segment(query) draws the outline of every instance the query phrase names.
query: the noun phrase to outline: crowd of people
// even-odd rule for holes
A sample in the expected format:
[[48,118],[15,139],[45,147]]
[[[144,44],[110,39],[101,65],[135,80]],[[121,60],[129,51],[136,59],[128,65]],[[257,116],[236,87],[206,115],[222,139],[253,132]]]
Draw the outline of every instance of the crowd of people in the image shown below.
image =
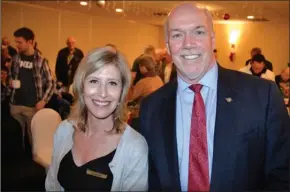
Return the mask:
[[[55,70],[56,78],[52,75],[48,62],[36,47],[33,30],[24,27],[13,32],[18,52],[8,44],[7,38],[2,39],[1,77],[2,103],[6,102],[7,110],[21,125],[23,135],[28,134],[30,144],[33,145],[30,124],[34,114],[45,107],[51,107],[58,111],[62,105],[69,105],[69,112],[65,115],[54,136],[52,160],[46,176],[45,185],[46,190],[53,191],[69,190],[134,191],[160,190],[165,191],[226,191],[289,190],[290,174],[290,120],[282,97],[289,97],[289,66],[280,75],[275,77],[272,63],[267,61],[259,48],[253,48],[251,57],[240,71],[225,69],[216,61],[215,37],[211,15],[207,10],[184,2],[172,10],[164,23],[167,49],[156,49],[151,45],[146,47],[143,53],[135,59],[131,71],[125,56],[112,43],[92,50],[84,56],[83,52],[76,47],[75,37],[67,37],[67,47],[58,52]],[[138,106],[138,113],[133,124],[129,123],[127,107],[131,105]]]

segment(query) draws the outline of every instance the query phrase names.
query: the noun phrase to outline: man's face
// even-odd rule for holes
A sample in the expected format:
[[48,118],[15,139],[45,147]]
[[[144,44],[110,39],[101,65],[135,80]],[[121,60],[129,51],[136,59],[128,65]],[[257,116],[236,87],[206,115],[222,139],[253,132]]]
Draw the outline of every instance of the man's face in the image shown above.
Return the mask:
[[262,62],[264,61],[260,62],[254,61],[251,63],[252,69],[256,75],[257,74],[258,74],[262,72],[265,66],[266,65]]
[[33,47],[33,40],[29,40],[27,41],[22,37],[15,37],[15,41],[17,49],[18,49],[19,53],[23,53],[28,51],[30,47]]
[[73,39],[69,38],[67,41],[67,46],[69,49],[70,50],[74,50],[76,46],[76,41]]
[[199,9],[190,9],[180,10],[170,15],[168,22],[168,47],[173,61],[176,66],[178,73],[185,82],[191,83],[195,83],[199,81],[210,69],[215,63],[213,52],[215,45],[215,40],[212,28],[210,25],[209,19],[203,11]]

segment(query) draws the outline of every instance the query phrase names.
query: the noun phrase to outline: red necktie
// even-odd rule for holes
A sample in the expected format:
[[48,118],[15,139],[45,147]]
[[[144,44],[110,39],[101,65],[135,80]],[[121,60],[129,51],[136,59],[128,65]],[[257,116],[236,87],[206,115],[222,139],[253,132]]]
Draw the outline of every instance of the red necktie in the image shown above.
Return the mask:
[[189,155],[189,161],[188,184],[188,191],[209,191],[209,177],[208,154],[207,141],[206,122],[206,118],[205,107],[202,96],[200,92],[202,85],[196,84],[189,87],[195,94],[192,111],[191,128],[190,138]]

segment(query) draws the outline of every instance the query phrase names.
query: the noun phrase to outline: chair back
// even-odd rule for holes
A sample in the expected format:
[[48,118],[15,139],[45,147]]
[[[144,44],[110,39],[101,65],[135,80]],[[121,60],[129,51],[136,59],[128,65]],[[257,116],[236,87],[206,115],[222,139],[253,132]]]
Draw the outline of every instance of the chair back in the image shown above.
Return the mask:
[[69,93],[73,96],[74,96],[73,92],[72,83],[69,87]]
[[60,116],[55,110],[47,108],[46,108],[39,110],[33,117],[31,123],[32,135],[33,143],[32,145],[34,160],[46,167],[50,166],[52,154],[53,148],[53,137],[56,130],[61,121],[62,121]]

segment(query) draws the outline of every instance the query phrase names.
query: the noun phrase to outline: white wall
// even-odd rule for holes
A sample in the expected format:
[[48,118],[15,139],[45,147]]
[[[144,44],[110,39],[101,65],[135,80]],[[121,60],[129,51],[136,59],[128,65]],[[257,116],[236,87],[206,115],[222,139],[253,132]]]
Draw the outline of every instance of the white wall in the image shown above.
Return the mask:
[[38,47],[49,61],[50,67],[54,73],[55,64],[57,53],[60,49],[66,46],[65,41],[68,36],[73,35],[77,40],[77,46],[84,51],[84,53],[95,47],[102,46],[108,43],[115,44],[127,57],[130,65],[132,65],[134,59],[142,53],[145,46],[149,44],[158,47],[159,45],[159,27],[140,23],[133,23],[123,20],[104,17],[99,17],[61,10],[49,8],[17,2],[18,3],[2,2],[2,29],[2,36],[7,36],[10,40],[12,45],[15,46],[13,34],[15,30],[23,26],[31,28],[34,32],[38,43]]

